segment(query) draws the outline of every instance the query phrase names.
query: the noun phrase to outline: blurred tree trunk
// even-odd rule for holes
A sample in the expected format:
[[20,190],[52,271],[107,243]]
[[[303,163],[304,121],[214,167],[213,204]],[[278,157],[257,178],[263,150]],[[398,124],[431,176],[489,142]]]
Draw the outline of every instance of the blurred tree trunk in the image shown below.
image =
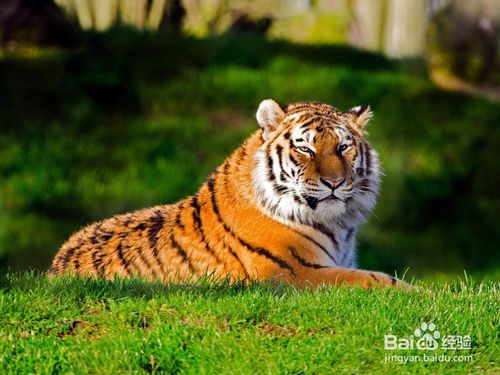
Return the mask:
[[425,31],[427,22],[426,17],[426,0],[388,0],[387,15],[385,29],[385,40],[383,50],[386,54],[392,57],[402,57],[422,55],[424,51],[425,41]]
[[154,30],[158,29],[163,19],[163,16],[165,12],[166,4],[166,0],[153,0],[150,9],[146,23],[148,29]]
[[350,37],[351,43],[360,47],[383,52],[392,57],[403,57],[423,55],[425,43],[426,11],[426,0],[351,0],[349,4],[354,20],[351,30]]
[[121,22],[128,25],[133,26],[139,29],[143,29],[144,28],[147,15],[147,0],[120,0],[120,4],[119,8],[120,18]]
[[90,3],[93,10],[94,18],[94,28],[97,30],[102,31],[107,29],[113,25],[116,21],[117,15],[117,0],[92,0]]
[[90,2],[87,0],[74,0],[74,4],[68,3],[68,6],[72,6],[75,14],[76,14],[80,25],[84,29],[89,29],[93,27],[93,22]]
[[355,21],[351,24],[350,37],[350,41],[353,45],[375,51],[380,51],[382,47],[384,38],[383,37],[384,24],[385,20],[386,0],[350,0],[349,5]]
[[58,5],[65,9],[66,13],[70,15],[75,15],[80,25],[84,29],[95,29],[99,31],[105,31],[118,22],[140,29],[145,29],[156,30],[161,26],[165,25],[164,20],[170,9],[174,18],[174,28],[178,28],[179,24],[179,17],[182,18],[184,14],[181,10],[180,4],[180,0],[76,0],[55,0]]

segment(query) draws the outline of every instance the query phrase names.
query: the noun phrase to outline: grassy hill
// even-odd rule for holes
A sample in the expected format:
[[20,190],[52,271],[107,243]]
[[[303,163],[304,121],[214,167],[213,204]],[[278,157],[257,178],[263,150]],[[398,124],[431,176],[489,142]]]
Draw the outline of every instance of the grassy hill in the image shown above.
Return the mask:
[[[136,280],[111,282],[71,279],[48,281],[43,274],[4,275],[0,282],[0,373],[92,373],[111,374],[122,373],[245,374],[268,373],[319,374],[344,374],[431,373],[435,374],[478,373],[494,374],[500,371],[498,333],[499,320],[498,311],[499,284],[491,282],[478,284],[467,278],[462,282],[420,284],[419,291],[406,292],[384,289],[366,291],[355,288],[326,288],[313,291],[298,291],[286,286],[274,287],[267,285],[215,285],[205,281],[195,285],[172,285],[150,284]],[[408,337],[424,322],[433,322],[442,337],[449,335],[471,335],[471,350],[384,350],[384,334]],[[386,356],[419,356],[422,361],[403,364],[386,359]],[[424,354],[431,356],[448,356],[449,362],[424,362]]]

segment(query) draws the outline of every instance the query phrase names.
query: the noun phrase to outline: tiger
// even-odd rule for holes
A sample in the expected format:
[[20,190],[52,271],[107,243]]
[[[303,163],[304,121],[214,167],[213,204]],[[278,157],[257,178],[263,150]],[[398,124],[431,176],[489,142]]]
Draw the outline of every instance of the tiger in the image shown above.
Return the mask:
[[261,101],[256,114],[258,128],[217,168],[210,174],[197,193],[174,204],[162,205],[112,217],[87,226],[71,236],[60,248],[48,273],[52,276],[68,274],[96,278],[139,278],[167,283],[194,282],[208,276],[216,280],[229,280],[233,282],[270,282],[287,283],[299,288],[313,288],[325,285],[344,285],[371,288],[377,286],[403,288],[409,285],[403,281],[384,273],[358,269],[355,246],[358,229],[375,206],[380,184],[381,168],[378,156],[366,140],[366,127],[373,114],[369,105],[362,105],[343,112],[328,104],[317,102],[299,102],[281,106],[273,98]]

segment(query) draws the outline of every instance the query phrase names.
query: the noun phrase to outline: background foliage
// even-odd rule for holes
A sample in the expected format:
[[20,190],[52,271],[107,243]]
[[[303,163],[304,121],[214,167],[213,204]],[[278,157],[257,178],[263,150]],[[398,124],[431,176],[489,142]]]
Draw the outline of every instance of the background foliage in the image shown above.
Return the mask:
[[344,110],[363,103],[372,103],[376,116],[370,126],[370,141],[380,153],[385,172],[381,196],[374,214],[362,231],[359,242],[361,266],[389,271],[410,269],[415,274],[466,269],[470,272],[494,271],[499,268],[500,182],[497,153],[500,146],[500,104],[482,99],[440,90],[430,83],[422,60],[394,61],[375,54],[341,46],[309,46],[269,40],[253,34],[239,33],[201,39],[161,31],[155,34],[119,27],[103,33],[80,33],[76,49],[46,48],[5,52],[0,62],[0,253],[2,267],[45,269],[59,246],[70,233],[87,223],[122,212],[156,204],[172,202],[195,192],[206,176],[255,128],[254,112],[260,100],[271,97],[284,104],[298,100],[318,100],[330,103]]

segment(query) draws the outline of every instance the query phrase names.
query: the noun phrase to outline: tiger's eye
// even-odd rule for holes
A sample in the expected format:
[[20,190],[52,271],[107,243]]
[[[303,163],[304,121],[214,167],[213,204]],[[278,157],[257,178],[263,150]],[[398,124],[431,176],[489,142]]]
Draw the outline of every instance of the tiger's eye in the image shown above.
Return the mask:
[[307,147],[302,146],[297,149],[301,151],[301,152],[309,154],[311,156],[315,155],[314,154],[314,152]]
[[341,152],[345,151],[348,147],[348,146],[344,144],[344,145],[339,146],[338,151]]

